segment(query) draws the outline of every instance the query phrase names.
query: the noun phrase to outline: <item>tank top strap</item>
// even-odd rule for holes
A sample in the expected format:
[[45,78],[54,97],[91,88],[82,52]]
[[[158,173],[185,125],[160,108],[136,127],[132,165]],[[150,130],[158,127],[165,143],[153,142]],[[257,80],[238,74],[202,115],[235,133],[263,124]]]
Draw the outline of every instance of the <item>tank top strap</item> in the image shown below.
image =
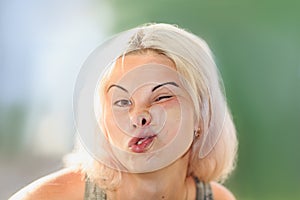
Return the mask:
[[85,187],[85,189],[84,200],[105,200],[107,199],[106,192],[99,187],[86,176]]
[[[84,200],[105,200],[107,199],[106,192],[100,188],[87,177],[86,176],[85,187],[85,191]],[[197,177],[193,177],[196,185],[196,200],[213,200],[213,195],[211,187],[212,186],[208,183],[204,183],[204,182],[199,180]]]
[[197,177],[193,177],[196,185],[196,200],[211,200],[215,199],[213,197],[212,189],[210,183],[206,183],[202,181],[200,181]]

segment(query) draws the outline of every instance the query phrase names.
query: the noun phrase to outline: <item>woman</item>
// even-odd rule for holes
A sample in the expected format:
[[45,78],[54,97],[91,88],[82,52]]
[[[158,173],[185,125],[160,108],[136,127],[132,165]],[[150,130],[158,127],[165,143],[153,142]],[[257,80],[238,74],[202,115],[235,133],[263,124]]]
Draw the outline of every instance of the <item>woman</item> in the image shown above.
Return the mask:
[[151,24],[124,32],[114,37],[95,50],[87,60],[79,75],[75,90],[74,99],[75,118],[80,142],[74,153],[68,156],[67,162],[69,167],[39,180],[26,187],[10,199],[135,199],[235,199],[233,195],[217,181],[223,182],[234,168],[237,147],[237,143],[234,125],[222,91],[222,86],[215,63],[209,48],[203,40],[188,32],[168,24]]

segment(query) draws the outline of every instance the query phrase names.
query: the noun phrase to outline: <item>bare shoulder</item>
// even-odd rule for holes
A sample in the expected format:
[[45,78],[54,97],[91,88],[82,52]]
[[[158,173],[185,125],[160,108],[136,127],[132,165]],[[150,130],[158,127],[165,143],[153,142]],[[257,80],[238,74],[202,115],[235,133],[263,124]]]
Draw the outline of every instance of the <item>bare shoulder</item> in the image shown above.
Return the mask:
[[236,200],[236,199],[232,193],[226,188],[222,185],[216,182],[211,182],[212,189],[213,191],[214,199],[217,200]]
[[48,199],[46,200],[67,199],[72,199],[76,200],[83,199],[84,191],[84,177],[81,172],[77,169],[67,168],[48,175],[37,180],[28,185],[12,196],[9,200],[32,200],[36,199],[43,200]]

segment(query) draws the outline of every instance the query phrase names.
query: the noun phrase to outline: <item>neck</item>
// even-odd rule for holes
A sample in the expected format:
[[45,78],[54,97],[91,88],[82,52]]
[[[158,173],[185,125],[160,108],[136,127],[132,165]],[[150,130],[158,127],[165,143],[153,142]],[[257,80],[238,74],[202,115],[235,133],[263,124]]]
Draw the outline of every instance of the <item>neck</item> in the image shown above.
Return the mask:
[[120,186],[117,190],[108,193],[108,199],[131,199],[129,200],[138,199],[142,199],[146,200],[155,199],[183,199],[181,200],[190,199],[194,199],[195,195],[195,186],[192,178],[188,176],[187,172],[188,168],[189,153],[186,153],[183,157],[179,159],[172,164],[160,170],[148,173],[133,174],[129,173],[122,173],[122,182]]

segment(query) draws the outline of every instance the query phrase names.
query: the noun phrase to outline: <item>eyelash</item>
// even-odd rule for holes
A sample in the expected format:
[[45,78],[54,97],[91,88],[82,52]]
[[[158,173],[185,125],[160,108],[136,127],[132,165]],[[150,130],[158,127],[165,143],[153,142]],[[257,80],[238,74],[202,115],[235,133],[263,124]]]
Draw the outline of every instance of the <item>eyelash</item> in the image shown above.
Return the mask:
[[[114,101],[114,105],[120,107],[125,107],[133,105],[131,104],[133,103],[129,100],[125,99],[120,99],[122,100],[119,100],[115,102]],[[125,105],[122,103],[126,102],[128,104]]]
[[[132,105],[132,102],[130,100],[124,99],[119,100],[115,101],[113,105],[120,107],[127,107]],[[174,97],[171,95],[162,95],[164,96],[160,96],[154,99],[154,102],[158,102],[164,100],[164,99],[168,99]]]
[[164,99],[168,99],[174,97],[171,95],[163,95],[165,96],[160,96],[155,99],[154,101],[156,102],[160,101]]

